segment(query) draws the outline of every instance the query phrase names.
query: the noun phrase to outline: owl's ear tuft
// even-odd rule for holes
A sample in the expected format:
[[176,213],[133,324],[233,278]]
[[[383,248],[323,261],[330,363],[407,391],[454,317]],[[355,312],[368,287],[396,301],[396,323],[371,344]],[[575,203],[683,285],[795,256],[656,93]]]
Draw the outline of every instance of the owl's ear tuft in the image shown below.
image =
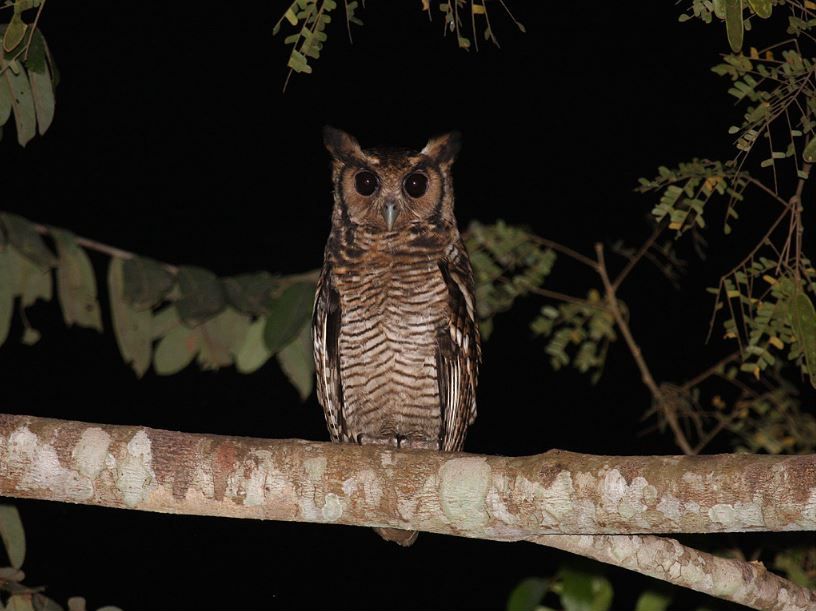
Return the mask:
[[461,132],[454,131],[449,133],[431,138],[421,152],[421,154],[425,155],[440,165],[448,165],[452,164],[461,148]]
[[348,133],[330,126],[323,127],[323,134],[324,144],[333,158],[342,161],[347,161],[353,159],[358,159],[363,156],[360,146],[356,139]]

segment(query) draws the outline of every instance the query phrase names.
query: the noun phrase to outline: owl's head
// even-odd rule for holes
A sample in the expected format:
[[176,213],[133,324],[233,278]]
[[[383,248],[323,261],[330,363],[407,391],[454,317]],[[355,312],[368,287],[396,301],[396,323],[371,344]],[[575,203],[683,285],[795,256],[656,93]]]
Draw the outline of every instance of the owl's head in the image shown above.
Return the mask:
[[354,137],[338,129],[324,127],[324,142],[332,157],[336,204],[344,207],[344,212],[352,222],[373,231],[398,231],[428,222],[438,224],[442,219],[453,219],[453,201],[451,167],[461,145],[458,131],[430,139],[421,151],[390,149],[362,149]]

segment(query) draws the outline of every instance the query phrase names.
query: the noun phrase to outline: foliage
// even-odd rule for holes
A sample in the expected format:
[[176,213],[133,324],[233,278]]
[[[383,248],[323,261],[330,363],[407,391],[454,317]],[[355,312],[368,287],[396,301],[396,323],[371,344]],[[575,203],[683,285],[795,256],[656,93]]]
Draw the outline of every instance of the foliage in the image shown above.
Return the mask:
[[798,585],[816,590],[816,546],[807,547],[805,546],[799,546],[779,553],[774,557],[773,568],[780,571],[789,579]]
[[[234,366],[242,373],[252,373],[275,355],[283,370],[304,398],[311,393],[313,382],[313,362],[311,358],[309,324],[316,279],[316,272],[280,278],[263,271],[221,279],[205,269],[193,267],[172,267],[147,258],[112,256],[108,266],[107,286],[113,331],[122,357],[141,378],[151,366],[158,375],[169,375],[179,372],[195,360],[203,370]],[[52,275],[56,276],[58,297],[66,325],[75,325],[102,331],[103,325],[95,275],[84,246],[89,243],[64,230],[36,226],[21,216],[0,212],[0,346],[8,338],[15,302],[25,329],[21,340],[28,344],[36,343],[41,335],[27,323],[26,309],[39,300],[52,300]],[[47,234],[56,245],[57,257],[40,234]]]
[[[738,368],[729,363],[709,369],[692,384],[679,387],[684,418],[697,432],[701,448],[722,430],[730,432],[733,445],[742,450],[777,453],[811,451],[814,447],[814,416],[801,408],[796,386],[784,378],[785,365],[792,365],[816,388],[816,308],[816,271],[803,251],[804,237],[802,194],[816,156],[816,91],[813,80],[816,64],[804,51],[812,42],[812,5],[795,1],[766,2],[713,2],[694,0],[680,21],[696,17],[708,24],[716,18],[725,21],[734,52],[726,55],[712,70],[730,81],[728,93],[746,107],[741,122],[727,130],[735,139],[735,158],[724,161],[696,159],[673,168],[662,166],[654,179],[641,179],[638,192],[657,192],[659,200],[652,210],[653,217],[680,237],[690,230],[704,230],[713,195],[726,197],[724,232],[730,235],[739,216],[735,206],[751,204],[753,214],[760,199],[768,199],[781,208],[756,246],[709,291],[715,295],[714,317],[724,316],[722,337],[737,344]],[[774,19],[786,19],[788,33],[793,37],[759,50],[752,47],[746,54],[739,53],[739,23],[749,27],[752,16],[770,17],[773,11]],[[719,389],[701,403],[699,385],[711,379],[732,389]],[[744,380],[739,372],[749,374],[752,379]]]
[[555,251],[540,244],[534,234],[520,227],[508,226],[502,220],[493,225],[484,225],[473,221],[465,235],[465,241],[474,271],[476,288],[477,308],[483,336],[488,338],[493,328],[493,318],[497,313],[508,310],[519,297],[527,295],[541,286],[551,272],[556,259]]
[[[643,193],[654,191],[660,192],[660,198],[651,213],[659,223],[668,218],[668,228],[682,234],[696,227],[705,228],[704,214],[706,205],[714,195],[728,195],[737,200],[742,200],[742,192],[748,184],[746,176],[740,174],[722,162],[703,159],[694,159],[689,162],[680,163],[677,168],[659,167],[657,176],[651,179],[641,178],[637,191]],[[729,216],[738,218],[737,213],[731,209]],[[725,231],[730,234],[731,229],[726,220]]]
[[578,566],[567,564],[560,568],[553,579],[529,578],[519,583],[509,596],[507,607],[507,611],[553,611],[552,607],[541,604],[551,592],[559,598],[561,608],[565,611],[608,611],[612,607],[613,589],[611,584],[597,568],[582,564]]
[[23,17],[25,11],[36,8],[43,9],[41,0],[14,0],[4,5],[13,9],[12,17],[7,24],[0,24],[0,121],[0,137],[2,137],[3,127],[13,113],[19,145],[25,146],[39,130],[41,136],[47,131],[53,119],[55,106],[54,90],[57,83],[56,69],[44,37],[35,24],[29,25]]
[[[293,0],[273,28],[273,35],[277,35],[285,22],[297,31],[284,38],[284,44],[292,47],[287,64],[289,69],[284,90],[293,72],[311,74],[313,68],[309,61],[318,59],[328,38],[327,25],[332,22],[332,13],[337,7],[337,0]],[[499,43],[490,21],[489,0],[421,0],[421,9],[432,19],[434,5],[443,15],[443,34],[452,33],[459,48],[467,50],[473,45],[478,51],[479,34],[477,27],[483,27],[483,37],[498,47]],[[357,12],[360,6],[357,0],[343,0],[347,33],[351,41],[351,24],[362,26],[363,22]],[[521,32],[526,32],[523,24],[515,18],[504,0],[498,0],[504,12]],[[465,17],[470,16],[470,36],[466,31]],[[477,18],[481,25],[477,26]]]
[[[543,306],[539,316],[532,321],[531,328],[535,334],[550,337],[544,351],[550,356],[551,367],[556,370],[571,364],[582,373],[592,372],[591,379],[593,384],[598,381],[603,371],[609,345],[617,339],[614,317],[604,305],[598,290],[590,289],[585,303],[562,303],[557,306],[547,305]],[[570,349],[575,346],[574,355]]]
[[[32,587],[24,585],[25,573],[21,570],[25,557],[25,536],[22,522],[16,507],[8,505],[0,505],[0,535],[11,566],[0,567],[0,592],[4,596],[0,601],[0,608],[15,611],[62,611],[64,607],[43,594],[44,587]],[[85,600],[80,597],[73,597],[68,600],[68,611],[85,611]],[[122,611],[115,606],[103,606],[97,611]]]

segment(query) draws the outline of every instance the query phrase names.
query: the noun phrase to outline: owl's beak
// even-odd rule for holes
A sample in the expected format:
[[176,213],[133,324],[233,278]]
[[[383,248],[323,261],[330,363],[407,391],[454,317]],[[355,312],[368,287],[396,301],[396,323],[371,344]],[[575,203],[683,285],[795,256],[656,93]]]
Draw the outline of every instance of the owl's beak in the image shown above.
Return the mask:
[[387,202],[383,209],[383,216],[385,220],[388,231],[391,231],[395,221],[399,213],[399,211],[395,202]]

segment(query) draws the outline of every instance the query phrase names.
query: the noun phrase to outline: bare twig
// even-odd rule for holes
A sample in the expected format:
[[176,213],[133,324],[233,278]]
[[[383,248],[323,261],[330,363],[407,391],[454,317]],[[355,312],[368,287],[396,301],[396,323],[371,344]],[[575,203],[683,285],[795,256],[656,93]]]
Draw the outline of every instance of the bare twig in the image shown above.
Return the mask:
[[588,300],[579,298],[573,296],[539,287],[532,287],[528,289],[532,293],[545,297],[568,303],[572,303],[580,306],[605,311],[610,311],[609,308],[600,303],[593,303]]
[[597,262],[574,250],[557,242],[535,235],[531,235],[531,239],[537,243],[552,249],[565,255],[589,267],[595,271],[599,270]]
[[674,434],[675,441],[684,453],[689,455],[694,454],[694,450],[689,443],[679,424],[676,414],[667,403],[662,391],[655,381],[643,356],[640,348],[634,339],[628,324],[624,316],[617,298],[615,288],[608,275],[605,262],[602,244],[598,243],[595,247],[597,258],[597,269],[606,290],[606,302],[627,345],[640,371],[642,380],[650,392],[654,401],[660,408]]
[[716,374],[719,369],[739,357],[739,352],[735,351],[728,355],[693,378],[684,383],[681,388],[687,392],[704,381],[709,377]]
[[622,271],[618,275],[612,284],[613,291],[617,291],[620,286],[630,272],[654,243],[668,224],[668,215],[656,226],[651,235],[641,246],[633,257],[631,257]]

